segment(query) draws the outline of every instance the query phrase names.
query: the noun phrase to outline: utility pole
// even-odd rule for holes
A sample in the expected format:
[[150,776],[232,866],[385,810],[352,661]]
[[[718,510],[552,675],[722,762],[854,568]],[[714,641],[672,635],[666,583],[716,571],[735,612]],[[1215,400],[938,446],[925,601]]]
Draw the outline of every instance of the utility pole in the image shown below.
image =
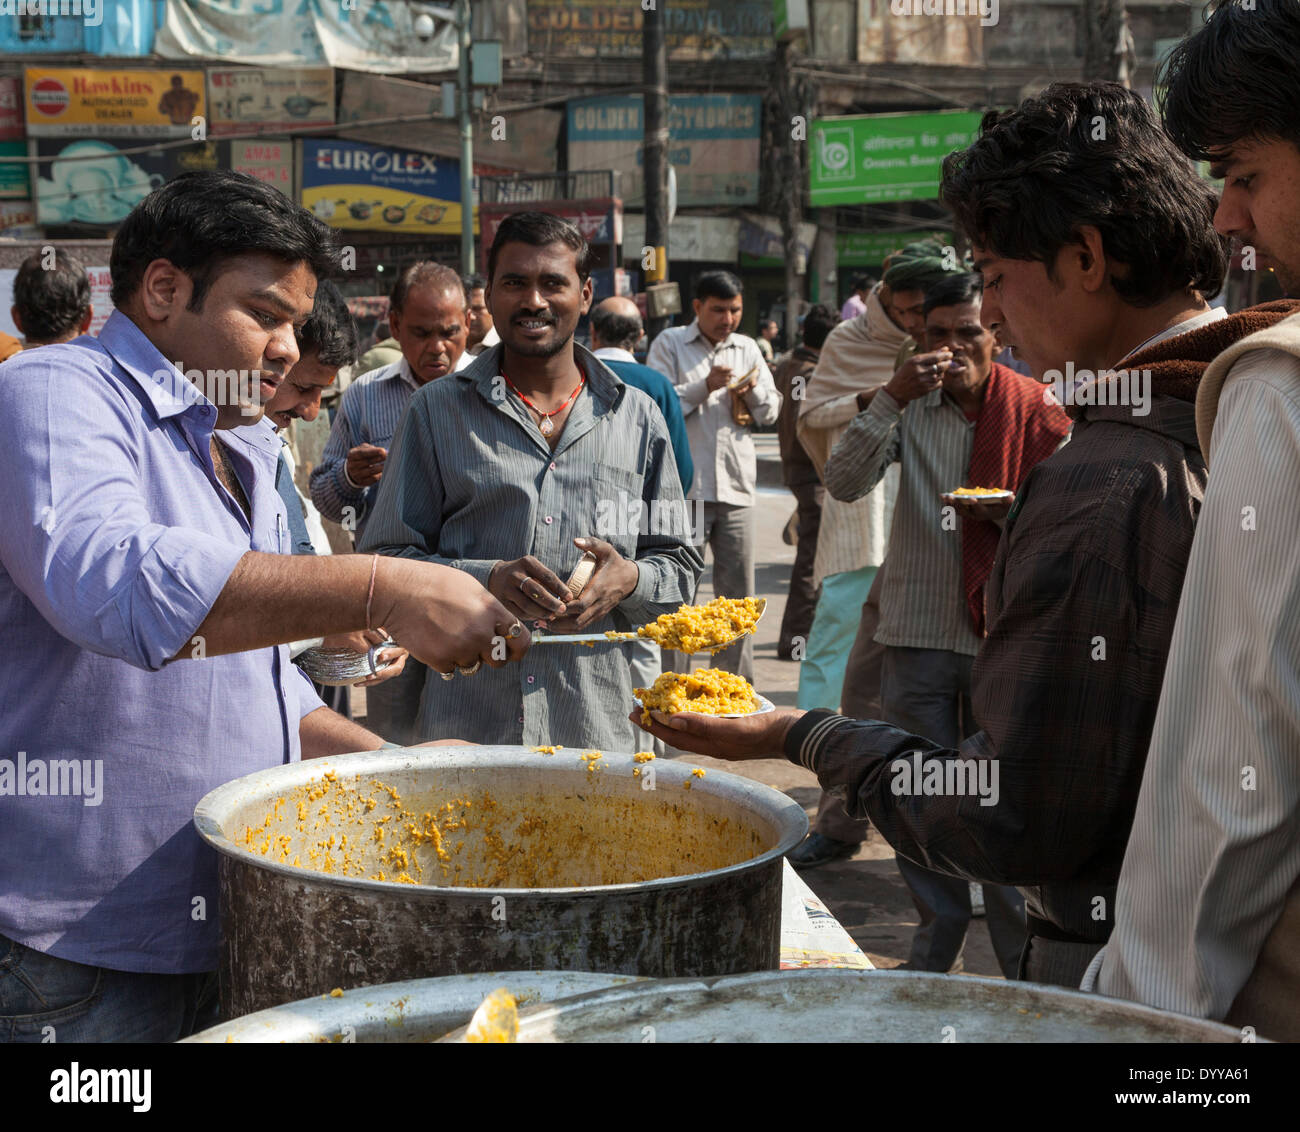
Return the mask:
[[1084,43],[1083,77],[1085,81],[1092,80],[1119,81],[1121,74],[1122,54],[1116,50],[1123,36],[1126,13],[1126,0],[1082,0]]
[[782,228],[785,276],[785,323],[782,340],[787,348],[793,348],[798,340],[798,319],[803,300],[803,287],[798,268],[800,227],[803,220],[803,193],[807,172],[802,158],[806,146],[797,145],[793,135],[795,116],[806,116],[807,103],[802,86],[796,79],[792,71],[793,41],[788,38],[777,44],[777,102],[779,113],[772,140],[776,149],[778,177],[776,194],[780,203],[779,216]]
[[[668,165],[667,156],[669,135],[666,49],[661,12],[657,3],[642,12],[644,116],[643,158],[646,244],[654,249],[655,268],[646,271],[646,285],[668,280]],[[650,341],[670,324],[671,316],[647,318],[646,332]]]
[[460,191],[462,207],[461,242],[462,275],[472,274],[475,268],[473,206],[473,133],[471,111],[472,90],[471,79],[471,17],[469,0],[457,0],[458,62],[458,99],[460,142]]

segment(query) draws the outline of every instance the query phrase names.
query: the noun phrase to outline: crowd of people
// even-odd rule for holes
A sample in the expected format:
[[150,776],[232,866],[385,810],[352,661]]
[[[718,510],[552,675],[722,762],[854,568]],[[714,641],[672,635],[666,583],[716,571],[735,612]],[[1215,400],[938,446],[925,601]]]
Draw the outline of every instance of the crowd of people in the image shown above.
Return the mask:
[[[978,883],[1006,977],[1078,987],[1300,1039],[1300,615],[1295,513],[1300,481],[1300,299],[1229,312],[1217,305],[1233,236],[1300,292],[1299,11],[1283,0],[1225,4],[1168,62],[1163,118],[1121,84],[1060,84],[984,120],[977,140],[945,161],[941,195],[973,248],[969,265],[939,245],[909,244],[887,259],[879,282],[857,277],[842,311],[814,305],[788,355],[775,357],[776,323],[743,336],[744,285],[727,270],[698,277],[690,323],[660,332],[638,362],[645,327],[631,299],[593,301],[592,252],[577,228],[548,212],[517,212],[501,224],[480,277],[425,260],[400,271],[382,330],[365,356],[335,276],[339,255],[329,228],[271,187],[231,172],[186,173],[153,192],[122,223],[111,250],[113,314],[93,337],[88,287],[73,260],[34,258],[17,273],[13,317],[28,346],[0,364],[0,637],[25,662],[0,668],[0,1039],[173,1040],[215,1021],[217,862],[190,825],[195,802],[227,780],[293,760],[422,743],[493,743],[635,750],[649,741],[729,759],[784,757],[816,773],[823,791],[814,830],[791,857],[803,868],[853,853],[871,824],[893,845],[920,919],[908,966],[939,972],[958,965]],[[695,599],[708,553],[718,597],[754,594],[755,427],[777,427],[798,544],[778,650],[801,665],[797,708],[737,719],[617,711],[675,659],[646,644],[533,650],[532,633],[627,631]],[[364,727],[339,689],[314,686],[292,659],[310,646],[377,652],[387,667],[367,679]],[[287,436],[350,371],[319,459],[298,477]],[[752,680],[752,637],[742,638],[713,662]],[[347,532],[351,553],[335,553],[321,517]],[[1225,181],[1217,196],[1191,163],[1204,158]]]

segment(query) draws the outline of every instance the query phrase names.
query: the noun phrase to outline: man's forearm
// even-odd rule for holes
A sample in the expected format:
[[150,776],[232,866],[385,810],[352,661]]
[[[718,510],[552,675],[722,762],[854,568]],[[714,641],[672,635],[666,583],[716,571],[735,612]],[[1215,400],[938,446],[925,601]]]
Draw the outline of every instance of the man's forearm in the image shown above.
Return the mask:
[[302,760],[333,755],[376,750],[385,742],[383,738],[326,707],[322,707],[301,718],[299,725],[299,732]]
[[[248,551],[241,557],[206,617],[173,660],[221,655],[366,628],[366,609],[373,557],[358,555],[322,556],[293,556]],[[376,589],[380,588],[385,565],[381,558],[376,573]]]

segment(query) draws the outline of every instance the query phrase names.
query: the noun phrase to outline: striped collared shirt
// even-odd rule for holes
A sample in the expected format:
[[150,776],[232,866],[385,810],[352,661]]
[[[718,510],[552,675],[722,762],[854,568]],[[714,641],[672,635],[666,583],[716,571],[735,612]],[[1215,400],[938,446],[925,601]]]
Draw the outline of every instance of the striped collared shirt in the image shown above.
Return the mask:
[[889,557],[880,597],[881,618],[875,640],[886,645],[951,651],[974,656],[982,641],[973,629],[962,585],[962,542],[960,524],[945,524],[941,494],[965,483],[973,448],[975,424],[941,388],[903,406],[882,388],[865,411],[857,415],[834,447],[824,471],[824,483],[832,497],[848,502],[859,499],[881,482],[892,463],[900,463],[898,495],[889,536]]
[[701,333],[697,320],[689,325],[665,330],[653,340],[645,364],[669,376],[681,401],[695,474],[689,498],[736,505],[751,506],[756,500],[757,461],[750,429],[735,424],[731,410],[731,394],[724,388],[709,393],[706,382],[712,365],[729,366],[738,378],[757,367],[755,385],[743,396],[756,425],[774,425],[782,402],[771,374],[753,338],[733,333],[716,346]]
[[390,449],[397,427],[413,395],[420,387],[404,357],[396,363],[365,374],[354,381],[343,394],[332,423],[331,432],[320,461],[312,470],[309,487],[312,501],[321,514],[355,532],[359,539],[374,503],[377,485],[358,489],[346,476],[346,462],[349,449],[367,443]]
[[[494,563],[531,554],[563,579],[571,573],[581,555],[572,538],[594,536],[611,542],[623,557],[637,561],[640,578],[634,592],[586,631],[625,630],[648,622],[690,600],[703,567],[690,527],[663,414],[647,394],[625,385],[590,352],[575,344],[575,354],[588,379],[552,452],[531,415],[500,377],[502,346],[490,347],[466,370],[426,385],[415,395],[395,441],[361,549],[445,564],[464,570],[486,584]],[[521,662],[444,682],[432,674],[421,705],[421,736],[486,743],[545,744],[636,751],[636,732],[626,717],[633,704],[626,645],[600,644],[593,648],[535,645]]]
[[[1300,358],[1276,349],[1257,349],[1233,362],[1214,424],[1208,485],[1191,553],[1140,796],[1119,884],[1115,928],[1101,964],[1099,992],[1194,1016],[1223,1019],[1252,972],[1260,970],[1263,946],[1300,874],[1300,773],[1300,603],[1300,560],[1296,553],[1296,494],[1300,486]],[[1257,1014],[1240,1001],[1230,1020],[1255,1026],[1261,1036],[1295,1041],[1295,1003],[1278,989],[1295,971],[1273,966],[1270,999],[1285,1021]]]

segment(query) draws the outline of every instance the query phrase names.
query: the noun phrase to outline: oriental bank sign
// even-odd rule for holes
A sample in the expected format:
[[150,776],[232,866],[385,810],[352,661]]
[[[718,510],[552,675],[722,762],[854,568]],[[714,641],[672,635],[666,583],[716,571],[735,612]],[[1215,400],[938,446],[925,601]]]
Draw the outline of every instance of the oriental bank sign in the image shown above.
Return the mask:
[[810,132],[810,194],[813,207],[915,200],[933,200],[938,198],[942,161],[949,153],[968,147],[977,135],[982,112],[956,112],[868,115],[813,120]]

